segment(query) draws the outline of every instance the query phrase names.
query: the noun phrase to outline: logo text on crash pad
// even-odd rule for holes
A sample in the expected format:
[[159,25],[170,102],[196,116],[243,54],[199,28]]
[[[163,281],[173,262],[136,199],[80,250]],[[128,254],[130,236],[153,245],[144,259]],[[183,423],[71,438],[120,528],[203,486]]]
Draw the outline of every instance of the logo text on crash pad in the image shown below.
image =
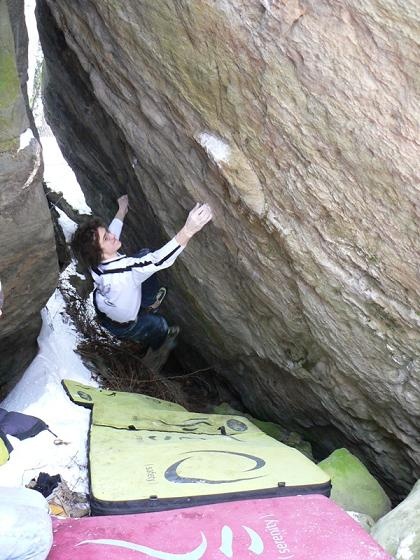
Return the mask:
[[[199,560],[203,558],[205,554],[209,552],[207,539],[204,533],[200,531],[201,537],[201,542],[198,547],[188,552],[182,553],[175,553],[167,552],[139,544],[129,541],[110,539],[98,539],[86,540],[79,543],[76,546],[92,544],[124,548],[144,554],[151,558],[162,560]],[[234,552],[234,534],[230,526],[224,525],[221,530],[221,535],[219,551],[227,558],[240,558],[239,553],[236,546]],[[249,544],[247,549],[256,556],[260,556],[264,551],[264,544],[262,539],[258,533],[253,529],[244,525],[242,526],[249,538]]]
[[241,471],[244,473],[255,471],[260,469],[266,465],[264,460],[256,456],[248,454],[236,452],[215,450],[198,450],[188,452],[189,456],[174,463],[165,471],[165,477],[168,481],[176,483],[192,483],[219,484],[232,483],[261,478],[262,475],[256,476],[248,476],[232,479],[214,480],[201,476],[194,477],[190,476],[181,476],[178,471],[180,466],[193,459],[197,454],[204,453],[230,455],[229,460],[240,457],[249,461],[251,467]]

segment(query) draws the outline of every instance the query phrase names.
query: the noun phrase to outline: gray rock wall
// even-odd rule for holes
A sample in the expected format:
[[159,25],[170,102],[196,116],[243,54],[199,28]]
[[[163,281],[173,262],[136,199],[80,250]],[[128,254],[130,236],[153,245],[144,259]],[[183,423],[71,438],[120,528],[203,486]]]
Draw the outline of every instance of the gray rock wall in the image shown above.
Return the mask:
[[[126,1],[73,0],[70,4],[47,0],[57,25],[83,69],[84,81],[125,146],[125,156],[94,164],[92,140],[74,134],[89,112],[68,118],[72,133],[66,131],[67,108],[60,116],[62,141],[72,153],[74,166],[86,173],[86,158],[80,155],[88,145],[92,153],[88,166],[91,177],[104,168],[111,172],[111,185],[87,183],[88,197],[113,196],[112,176],[117,165],[135,173],[126,186],[134,205],[131,227],[142,238],[151,217],[168,237],[174,234],[194,200],[209,201],[215,209],[215,223],[194,240],[169,276],[177,288],[171,292],[172,315],[182,325],[185,339],[233,383],[254,415],[284,422],[321,442],[323,452],[344,444],[398,488],[405,490],[420,473],[419,414],[419,339],[418,224],[415,205],[418,198],[418,76],[419,10],[413,1],[371,0],[361,4],[355,0],[229,1]],[[67,83],[58,76],[53,86],[65,99]],[[51,65],[67,64],[68,51]],[[97,122],[96,135],[103,140],[103,123]],[[77,94],[68,97],[66,105],[77,104]]]
[[[13,33],[6,0],[0,0],[0,112],[0,277],[2,281],[5,301],[0,322],[0,398],[10,390],[37,351],[36,340],[41,324],[39,312],[55,288],[57,277],[57,264],[52,225],[42,186],[42,160],[40,147],[35,137],[20,150],[20,136],[29,126],[21,83],[17,68],[26,73],[25,61],[16,62],[15,52],[26,57],[25,47],[19,42],[15,51]],[[17,41],[26,39],[21,26],[20,33],[15,35]],[[18,10],[14,10],[14,15],[21,21]],[[23,10],[23,2],[18,3]]]
[[[43,76],[43,93],[45,115],[48,122],[53,129],[63,154],[76,173],[78,180],[83,187],[88,204],[97,214],[111,220],[117,209],[116,198],[128,191],[135,193],[131,201],[132,211],[127,218],[128,227],[124,231],[124,240],[128,247],[134,250],[138,243],[139,229],[143,226],[152,238],[151,242],[159,243],[159,227],[153,224],[153,214],[149,204],[138,191],[138,180],[132,165],[134,156],[130,146],[126,143],[123,132],[118,128],[113,120],[98,102],[92,89],[89,77],[83,69],[76,55],[68,48],[62,33],[57,27],[46,2],[38,2],[36,11],[40,40],[43,45],[45,61]],[[143,218],[139,225],[138,214]],[[77,221],[77,216],[70,216]],[[68,208],[62,209],[68,213]]]

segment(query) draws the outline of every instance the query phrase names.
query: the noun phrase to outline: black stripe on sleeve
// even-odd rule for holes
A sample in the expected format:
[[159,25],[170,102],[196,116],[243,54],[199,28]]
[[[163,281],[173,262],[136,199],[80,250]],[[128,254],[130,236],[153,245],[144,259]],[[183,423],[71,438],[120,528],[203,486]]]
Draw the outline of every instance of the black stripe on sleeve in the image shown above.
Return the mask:
[[[97,267],[92,267],[91,270],[96,274],[99,276],[105,273],[103,271]],[[106,263],[105,264],[105,265],[116,262],[123,259],[127,258],[126,255],[123,255]]]
[[106,263],[107,264],[108,264],[119,261],[120,260],[127,258],[127,255],[123,255]]
[[163,258],[162,259],[162,260],[157,263],[155,263],[155,266],[159,266],[161,265],[172,256],[174,256],[172,255],[182,247],[179,244],[173,251]]
[[[166,261],[174,255],[177,251],[182,247],[179,245],[167,255],[160,260],[159,262],[155,263],[151,261],[146,261],[139,263],[135,263],[126,267],[122,268],[117,268],[106,270],[100,271],[99,274],[100,275],[119,273],[129,272],[136,268],[142,268],[146,266],[154,264],[154,266],[158,267],[162,265]],[[91,269],[95,272],[97,270]],[[104,265],[109,264],[108,262]],[[114,262],[116,261],[111,261]]]

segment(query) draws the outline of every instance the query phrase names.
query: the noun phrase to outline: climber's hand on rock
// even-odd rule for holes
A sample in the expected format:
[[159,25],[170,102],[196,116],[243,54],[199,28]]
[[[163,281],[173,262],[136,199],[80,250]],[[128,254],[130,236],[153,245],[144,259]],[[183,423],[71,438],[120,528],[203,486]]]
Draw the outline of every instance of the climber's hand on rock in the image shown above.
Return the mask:
[[194,208],[190,211],[184,227],[185,232],[190,238],[194,235],[204,227],[211,220],[213,216],[211,207],[207,203],[203,204],[197,203]]
[[208,204],[203,204],[197,203],[190,212],[183,228],[176,234],[175,239],[180,245],[185,247],[192,236],[202,229],[213,217],[212,210]]
[[124,195],[123,195],[117,199],[119,210],[126,215],[128,211],[129,202],[128,199],[128,195],[126,194]]
[[117,199],[118,207],[119,208],[117,213],[114,217],[120,220],[123,221],[128,211],[129,203],[128,199],[128,195],[124,194],[126,195],[123,195]]

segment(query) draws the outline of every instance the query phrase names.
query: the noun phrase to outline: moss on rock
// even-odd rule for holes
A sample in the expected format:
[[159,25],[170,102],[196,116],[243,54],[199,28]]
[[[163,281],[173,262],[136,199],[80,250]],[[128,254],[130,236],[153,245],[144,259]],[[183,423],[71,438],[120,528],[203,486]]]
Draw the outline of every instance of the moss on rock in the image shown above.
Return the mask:
[[26,111],[20,88],[20,82],[16,63],[14,43],[7,7],[5,2],[0,0],[0,152],[10,151],[16,148],[16,140],[22,131],[26,117]]
[[390,500],[380,485],[358,458],[353,455],[346,449],[337,449],[329,457],[318,464],[320,468],[330,475],[332,484],[331,499],[344,509],[368,515],[375,520],[377,520],[389,511],[391,506]]
[[0,73],[1,77],[0,84],[0,110],[8,107],[15,102],[16,97],[20,94],[20,88],[14,55],[9,52],[7,52],[2,49],[0,52]]

